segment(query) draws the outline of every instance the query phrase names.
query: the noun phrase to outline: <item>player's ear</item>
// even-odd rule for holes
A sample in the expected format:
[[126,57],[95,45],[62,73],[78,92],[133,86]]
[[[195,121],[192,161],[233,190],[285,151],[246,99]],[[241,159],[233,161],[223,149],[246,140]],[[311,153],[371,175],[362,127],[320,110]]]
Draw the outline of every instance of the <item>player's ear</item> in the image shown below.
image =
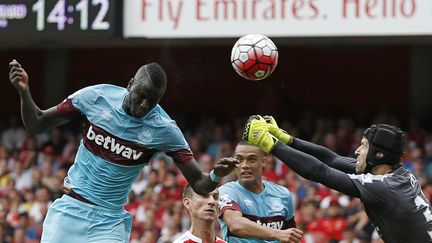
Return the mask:
[[263,170],[264,169],[267,163],[267,156],[263,156],[261,160],[262,166]]
[[130,91],[131,87],[134,82],[134,78],[131,78],[129,82],[128,81],[127,90]]
[[191,206],[191,199],[187,197],[186,197],[184,198],[183,199],[183,204],[185,207],[185,208],[189,210]]

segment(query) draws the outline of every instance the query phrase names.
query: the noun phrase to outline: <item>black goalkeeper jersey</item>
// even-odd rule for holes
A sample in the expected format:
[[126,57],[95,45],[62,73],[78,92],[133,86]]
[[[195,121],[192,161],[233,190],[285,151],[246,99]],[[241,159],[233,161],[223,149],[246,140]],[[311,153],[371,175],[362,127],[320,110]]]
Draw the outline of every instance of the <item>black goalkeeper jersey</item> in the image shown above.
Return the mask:
[[358,175],[348,175],[360,192],[360,199],[364,204],[367,215],[373,223],[381,237],[386,242],[408,242],[417,243],[432,242],[432,207],[424,195],[415,177],[406,169],[402,167],[390,173],[383,175],[362,174]]
[[362,174],[354,174],[355,170],[356,159],[340,156],[326,148],[299,139],[295,139],[293,143],[289,146],[279,143],[274,148],[271,153],[279,158],[293,170],[304,178],[315,181],[335,190],[354,197],[360,198],[364,205],[367,214],[382,238],[387,243],[421,243],[432,242],[432,208],[430,203],[425,197],[415,177],[404,167],[399,168],[390,173],[384,175]]

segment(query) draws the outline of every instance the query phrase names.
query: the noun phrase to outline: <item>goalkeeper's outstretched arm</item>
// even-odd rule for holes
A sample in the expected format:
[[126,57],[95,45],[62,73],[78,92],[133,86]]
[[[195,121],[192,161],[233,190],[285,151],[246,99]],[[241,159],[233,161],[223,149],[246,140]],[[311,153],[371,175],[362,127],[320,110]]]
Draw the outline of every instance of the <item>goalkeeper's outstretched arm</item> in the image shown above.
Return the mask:
[[346,173],[330,167],[327,165],[321,162],[316,158],[306,153],[297,150],[278,141],[270,153],[274,155],[280,159],[294,171],[301,176],[309,180],[317,182],[347,195],[359,198],[360,196],[360,192]]
[[354,158],[346,157],[341,156],[334,152],[329,149],[319,145],[296,138],[294,138],[291,143],[290,146],[295,149],[301,151],[314,157],[318,159],[326,164],[331,167],[337,169],[346,173],[355,173],[355,169],[356,161]]
[[252,119],[259,120],[266,123],[268,131],[279,140],[279,141],[307,154],[311,155],[323,162],[331,167],[335,168],[346,173],[355,173],[355,168],[356,160],[352,158],[343,157],[324,147],[308,142],[302,140],[294,137],[278,126],[276,120],[271,116],[266,116],[262,117],[258,115],[256,115],[249,118]]

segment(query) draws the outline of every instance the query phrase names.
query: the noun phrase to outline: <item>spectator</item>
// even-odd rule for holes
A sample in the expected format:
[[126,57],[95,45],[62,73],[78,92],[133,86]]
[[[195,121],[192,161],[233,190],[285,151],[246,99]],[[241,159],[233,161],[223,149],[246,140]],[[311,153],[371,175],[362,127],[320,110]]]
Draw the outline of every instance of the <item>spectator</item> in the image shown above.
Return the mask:
[[[35,148],[38,167],[32,166],[26,170],[18,157],[22,150],[8,150],[5,145],[0,144],[0,242],[11,242],[15,234],[15,229],[21,229],[23,225],[27,225],[25,231],[25,241],[33,243],[39,242],[42,230],[42,225],[29,215],[30,210],[37,201],[35,192],[46,184],[43,174],[51,175],[49,191],[53,200],[63,195],[59,190],[70,166],[74,159],[80,136],[79,129],[73,129],[68,125],[59,129],[68,142],[63,146],[61,154],[57,156],[52,153],[50,146],[43,148],[42,144],[48,144],[50,136],[40,144],[39,137]],[[174,200],[170,208],[163,207],[158,194],[166,180],[168,171],[172,170],[172,163],[156,156],[151,162],[149,166],[142,170],[133,187],[135,194],[134,205],[138,205],[131,235],[131,243],[135,243],[145,239],[144,235],[148,227],[154,232],[147,235],[154,235],[157,241],[175,224],[168,224],[169,220],[180,221],[181,233],[190,228],[190,220],[181,200]],[[298,228],[305,232],[304,241],[318,239],[321,233],[307,231],[306,225],[322,220],[325,215],[327,207],[319,208],[319,202],[323,201],[323,206],[329,203],[334,193],[324,186],[304,180],[279,161],[275,160],[276,167],[268,165],[263,174],[270,174],[269,178],[278,177],[277,183],[288,188],[292,192],[293,200],[296,205],[296,221]],[[346,229],[342,234],[342,242],[351,240],[367,243],[378,240],[372,238],[373,229],[359,199],[347,198],[349,204],[347,205],[340,201],[340,215],[346,219]],[[404,163],[411,161],[414,171],[420,175],[419,182],[427,176],[423,189],[425,196],[432,200],[432,139],[431,128],[423,126],[419,128],[427,133],[424,145],[420,145],[418,141],[412,142],[410,138],[408,143],[414,144],[417,149],[411,148],[415,157],[420,154],[417,160],[408,155],[402,159]],[[199,164],[205,172],[211,165],[211,156],[205,152],[212,139],[216,122],[203,119],[204,122],[199,122],[185,130],[190,145],[201,152],[196,153]],[[320,117],[312,120],[313,139],[322,145],[324,134],[331,133],[338,137],[335,142],[339,143],[340,127],[347,125],[338,118],[332,119]],[[229,121],[235,134],[231,135],[225,131],[223,140],[235,146],[241,136],[243,121],[240,117],[233,117],[234,121]],[[22,172],[28,171],[30,182],[24,189],[18,190],[14,175],[15,166],[18,162]],[[355,146],[360,142],[361,135],[364,128],[358,125],[346,132],[344,136],[353,136],[355,140],[350,153],[350,157],[354,155]],[[284,127],[294,131],[298,130],[298,125],[291,120],[284,119]],[[46,173],[43,168],[46,160],[51,161],[51,172]],[[15,226],[7,222],[5,215],[13,215]],[[232,173],[229,177],[225,177],[223,181],[237,180],[236,174]],[[415,160],[423,161],[424,168],[417,166]],[[216,234],[220,236],[220,225],[215,225]],[[147,216],[155,222],[145,224]],[[219,126],[226,128],[227,124],[219,122]],[[161,176],[156,172],[159,167],[162,171]],[[40,216],[45,217],[42,209]],[[19,232],[15,235],[19,236],[23,232]],[[25,136],[21,141],[28,140]],[[202,127],[199,133],[197,127]],[[192,140],[197,141],[194,146]],[[181,176],[177,176],[177,183]],[[417,124],[430,124],[425,122]],[[405,120],[403,124],[409,124]],[[26,217],[28,223],[24,223]]]
[[19,125],[18,117],[14,115],[13,115],[9,117],[9,121],[8,128],[4,131],[3,132],[1,137],[2,145],[4,146],[9,150],[16,150],[20,148],[26,137],[26,135],[25,131],[22,126]]

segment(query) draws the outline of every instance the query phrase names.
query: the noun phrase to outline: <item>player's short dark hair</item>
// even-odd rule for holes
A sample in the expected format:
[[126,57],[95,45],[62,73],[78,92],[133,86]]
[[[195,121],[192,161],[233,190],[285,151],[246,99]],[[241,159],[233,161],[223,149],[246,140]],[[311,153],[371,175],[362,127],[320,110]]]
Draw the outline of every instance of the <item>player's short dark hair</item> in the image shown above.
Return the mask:
[[[256,146],[251,144],[248,142],[244,140],[240,140],[237,145],[237,146],[240,145],[244,145],[255,146],[256,148]],[[263,151],[263,150],[258,147],[257,148],[261,151],[261,152],[263,156],[267,156],[267,153]]]
[[252,145],[250,143],[245,140],[240,140],[237,145]]
[[193,190],[190,184],[188,184],[184,187],[183,192],[183,198],[192,198],[193,194]]
[[142,69],[149,78],[153,86],[154,85],[156,87],[161,88],[165,86],[167,82],[167,78],[166,74],[164,70],[158,63],[153,62],[143,66],[140,70]]

